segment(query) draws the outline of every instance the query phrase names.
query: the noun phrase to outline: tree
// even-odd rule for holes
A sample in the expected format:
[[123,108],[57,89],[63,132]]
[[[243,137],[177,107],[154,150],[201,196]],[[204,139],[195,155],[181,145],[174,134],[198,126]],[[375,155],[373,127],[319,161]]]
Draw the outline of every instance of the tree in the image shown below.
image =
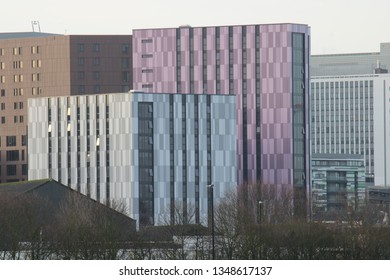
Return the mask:
[[115,211],[118,210],[124,212],[125,208],[120,204],[111,204],[111,207],[115,207],[116,209],[109,208],[97,202],[87,201],[78,194],[72,192],[62,204],[56,218],[56,222],[51,230],[52,242],[56,244],[56,253],[59,258],[68,259],[116,259],[122,257],[118,254],[124,250],[122,250],[125,243],[133,237],[127,220],[122,213]]

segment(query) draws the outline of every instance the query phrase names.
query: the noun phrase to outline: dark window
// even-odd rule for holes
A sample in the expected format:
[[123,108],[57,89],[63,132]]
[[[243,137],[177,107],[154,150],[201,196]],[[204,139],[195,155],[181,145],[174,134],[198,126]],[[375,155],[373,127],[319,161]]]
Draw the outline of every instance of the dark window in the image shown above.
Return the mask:
[[142,84],[142,88],[153,88],[153,84],[149,83],[150,84]]
[[99,43],[95,43],[94,45],[93,43],[93,51],[95,52],[99,52],[100,50],[100,44]]
[[130,47],[129,44],[122,44],[122,53],[124,54],[128,54],[129,52]]
[[78,51],[80,52],[84,52],[85,48],[84,44],[80,44],[82,43],[78,44]]
[[28,165],[27,164],[23,164],[22,167],[22,175],[27,175],[28,173]]
[[130,62],[129,58],[122,58],[122,68],[124,69],[128,69],[130,66]]
[[130,80],[130,72],[124,71],[122,73],[122,82],[129,82]]
[[93,64],[96,65],[100,65],[100,58],[98,57],[94,57],[93,60]]
[[6,143],[8,144],[5,144],[9,147],[10,146],[16,146],[16,136],[6,136]]
[[142,69],[141,72],[144,73],[153,73],[153,69]]
[[78,74],[78,79],[81,80],[85,79],[85,72],[83,71],[79,71]]
[[16,165],[7,165],[7,175],[10,176],[16,175]]
[[18,161],[19,159],[19,150],[8,150],[10,151],[6,151],[6,160],[9,161]]

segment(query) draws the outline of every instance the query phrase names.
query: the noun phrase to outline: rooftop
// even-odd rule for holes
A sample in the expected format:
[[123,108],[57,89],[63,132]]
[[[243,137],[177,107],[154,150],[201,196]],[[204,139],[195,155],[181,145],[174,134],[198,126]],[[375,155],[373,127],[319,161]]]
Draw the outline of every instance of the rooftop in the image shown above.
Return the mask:
[[0,33],[0,40],[3,39],[9,39],[28,38],[47,37],[52,36],[61,36],[62,34],[45,33],[39,32],[12,32],[8,33]]

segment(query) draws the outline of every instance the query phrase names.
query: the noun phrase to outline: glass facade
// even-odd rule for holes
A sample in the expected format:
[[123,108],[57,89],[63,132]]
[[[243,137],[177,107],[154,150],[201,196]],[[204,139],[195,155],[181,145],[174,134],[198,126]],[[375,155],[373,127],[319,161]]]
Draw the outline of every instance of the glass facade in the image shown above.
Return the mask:
[[[294,33],[292,35],[293,54],[292,59],[293,59],[292,84],[293,89],[292,96],[293,118],[293,177],[294,197],[299,203],[295,206],[304,205],[304,203],[300,203],[300,201],[305,201],[306,195],[306,148],[305,133],[306,135],[305,93],[306,82],[305,77],[305,39],[304,34]],[[295,211],[301,212],[305,213],[304,209],[297,209],[302,207],[296,207]]]
[[153,170],[154,166],[153,147],[153,103],[149,102],[138,102],[138,124],[139,132],[138,130],[139,160],[139,203],[139,223],[140,227],[154,224],[154,177]]

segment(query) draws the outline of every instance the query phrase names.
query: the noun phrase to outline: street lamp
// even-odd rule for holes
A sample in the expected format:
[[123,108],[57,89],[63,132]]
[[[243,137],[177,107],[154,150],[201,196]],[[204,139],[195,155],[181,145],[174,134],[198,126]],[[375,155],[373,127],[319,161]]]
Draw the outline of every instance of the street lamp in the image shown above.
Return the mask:
[[261,218],[262,212],[261,210],[263,202],[260,200],[258,202],[258,210],[259,208],[258,213],[258,223],[261,224],[262,216]]
[[[213,192],[214,186],[213,184],[209,184],[211,185],[207,185],[209,196],[209,203],[210,209],[209,214],[211,214],[211,221],[209,220],[209,226],[211,222],[212,246],[212,259],[215,260],[215,240],[214,221],[214,196]],[[211,202],[210,200],[211,197]]]

